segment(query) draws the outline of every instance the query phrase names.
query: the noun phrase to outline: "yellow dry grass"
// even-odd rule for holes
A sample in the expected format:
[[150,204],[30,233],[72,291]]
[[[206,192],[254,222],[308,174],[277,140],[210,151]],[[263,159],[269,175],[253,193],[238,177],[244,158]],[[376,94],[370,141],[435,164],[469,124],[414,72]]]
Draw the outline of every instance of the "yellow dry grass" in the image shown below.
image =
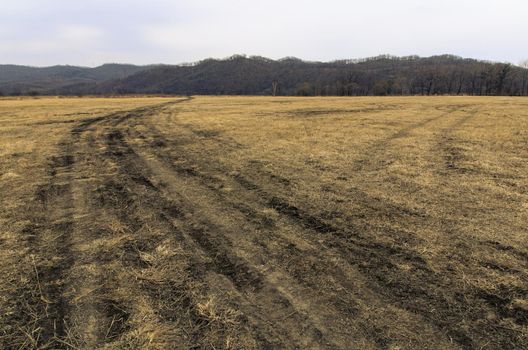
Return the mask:
[[346,98],[231,97],[145,98],[0,99],[0,275],[0,345],[9,348],[129,348],[148,349],[185,348],[232,349],[269,348],[357,349],[519,349],[528,347],[528,99],[499,97],[382,97]]

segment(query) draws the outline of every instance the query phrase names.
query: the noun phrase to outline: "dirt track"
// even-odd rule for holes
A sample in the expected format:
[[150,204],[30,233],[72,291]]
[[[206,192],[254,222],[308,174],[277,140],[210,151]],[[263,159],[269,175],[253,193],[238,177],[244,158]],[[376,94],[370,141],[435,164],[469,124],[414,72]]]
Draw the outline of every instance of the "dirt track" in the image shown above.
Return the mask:
[[[41,299],[30,302],[38,310],[45,310],[46,317],[38,318],[39,336],[34,345],[51,348],[141,347],[146,348],[205,348],[416,349],[520,349],[528,347],[527,332],[528,310],[512,300],[527,300],[528,289],[521,286],[498,295],[463,280],[464,271],[457,268],[482,263],[480,256],[469,261],[463,251],[478,250],[485,256],[504,255],[513,260],[518,272],[509,272],[526,282],[528,250],[484,239],[471,242],[471,247],[458,238],[461,222],[451,218],[459,210],[472,210],[469,203],[454,208],[451,192],[444,192],[446,177],[464,174],[464,153],[454,132],[482,112],[476,105],[437,108],[433,115],[403,126],[363,148],[363,155],[346,164],[350,171],[340,180],[354,184],[345,193],[357,211],[336,210],[327,216],[290,197],[290,189],[296,186],[293,180],[274,172],[256,161],[241,170],[229,166],[220,156],[243,147],[236,139],[181,121],[179,109],[193,101],[189,98],[90,118],[70,124],[70,132],[62,138],[56,154],[48,158],[48,180],[34,192],[35,209],[25,213],[30,223],[25,230],[32,255],[53,257],[49,266],[34,266]],[[390,183],[377,172],[395,160],[414,132],[433,126],[437,131],[428,138],[433,151],[422,156],[436,166],[426,169],[434,180],[424,200],[443,214],[435,217],[431,212],[383,198],[381,190],[420,202],[423,189],[409,178],[407,186],[386,188]],[[458,251],[448,248],[435,254],[448,259],[431,265],[423,239],[415,234],[417,227],[445,234]],[[338,189],[322,185],[329,197]],[[193,152],[204,144],[213,152]]]

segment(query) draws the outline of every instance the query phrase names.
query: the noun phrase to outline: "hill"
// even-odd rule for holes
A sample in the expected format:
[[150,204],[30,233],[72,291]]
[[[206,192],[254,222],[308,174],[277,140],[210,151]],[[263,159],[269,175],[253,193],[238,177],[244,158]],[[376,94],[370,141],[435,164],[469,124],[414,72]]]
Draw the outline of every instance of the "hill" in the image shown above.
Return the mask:
[[54,90],[63,89],[72,93],[76,90],[74,86],[81,86],[115,79],[119,79],[146,69],[152,68],[152,66],[138,66],[126,64],[106,64],[95,68],[81,67],[62,65],[41,68],[15,65],[0,65],[0,92],[13,95],[24,94],[47,94]]
[[[382,56],[358,60],[342,60],[330,62],[309,62],[294,58],[273,60],[262,57],[237,55],[224,59],[207,59],[193,64],[140,67],[134,66],[106,65],[93,69],[63,66],[28,70],[11,76],[19,80],[13,79],[6,86],[4,74],[0,69],[0,92],[9,93],[16,82],[18,90],[27,93],[30,86],[40,83],[32,88],[44,94],[120,94],[153,93],[188,95],[220,94],[237,95],[334,95],[338,96],[391,95],[528,95],[528,70],[510,64],[488,62],[448,55],[426,57],[410,56],[406,57]],[[60,73],[53,73],[60,68]]]

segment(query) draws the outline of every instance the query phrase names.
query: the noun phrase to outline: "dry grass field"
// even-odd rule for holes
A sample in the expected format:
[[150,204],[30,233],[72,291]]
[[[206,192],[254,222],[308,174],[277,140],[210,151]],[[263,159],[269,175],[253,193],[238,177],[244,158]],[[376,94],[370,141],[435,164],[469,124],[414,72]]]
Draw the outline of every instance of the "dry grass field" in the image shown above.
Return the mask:
[[74,98],[0,99],[0,349],[511,349],[528,349],[528,98],[412,97],[393,98],[139,97],[135,98]]

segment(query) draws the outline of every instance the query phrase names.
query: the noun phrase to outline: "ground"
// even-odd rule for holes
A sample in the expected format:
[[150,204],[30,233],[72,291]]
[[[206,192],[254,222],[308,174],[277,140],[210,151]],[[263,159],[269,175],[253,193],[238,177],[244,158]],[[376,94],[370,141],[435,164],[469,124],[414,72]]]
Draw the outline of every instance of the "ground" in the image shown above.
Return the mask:
[[528,349],[528,99],[501,97],[270,98],[266,97],[132,97],[126,98],[0,98],[0,349],[517,349]]

